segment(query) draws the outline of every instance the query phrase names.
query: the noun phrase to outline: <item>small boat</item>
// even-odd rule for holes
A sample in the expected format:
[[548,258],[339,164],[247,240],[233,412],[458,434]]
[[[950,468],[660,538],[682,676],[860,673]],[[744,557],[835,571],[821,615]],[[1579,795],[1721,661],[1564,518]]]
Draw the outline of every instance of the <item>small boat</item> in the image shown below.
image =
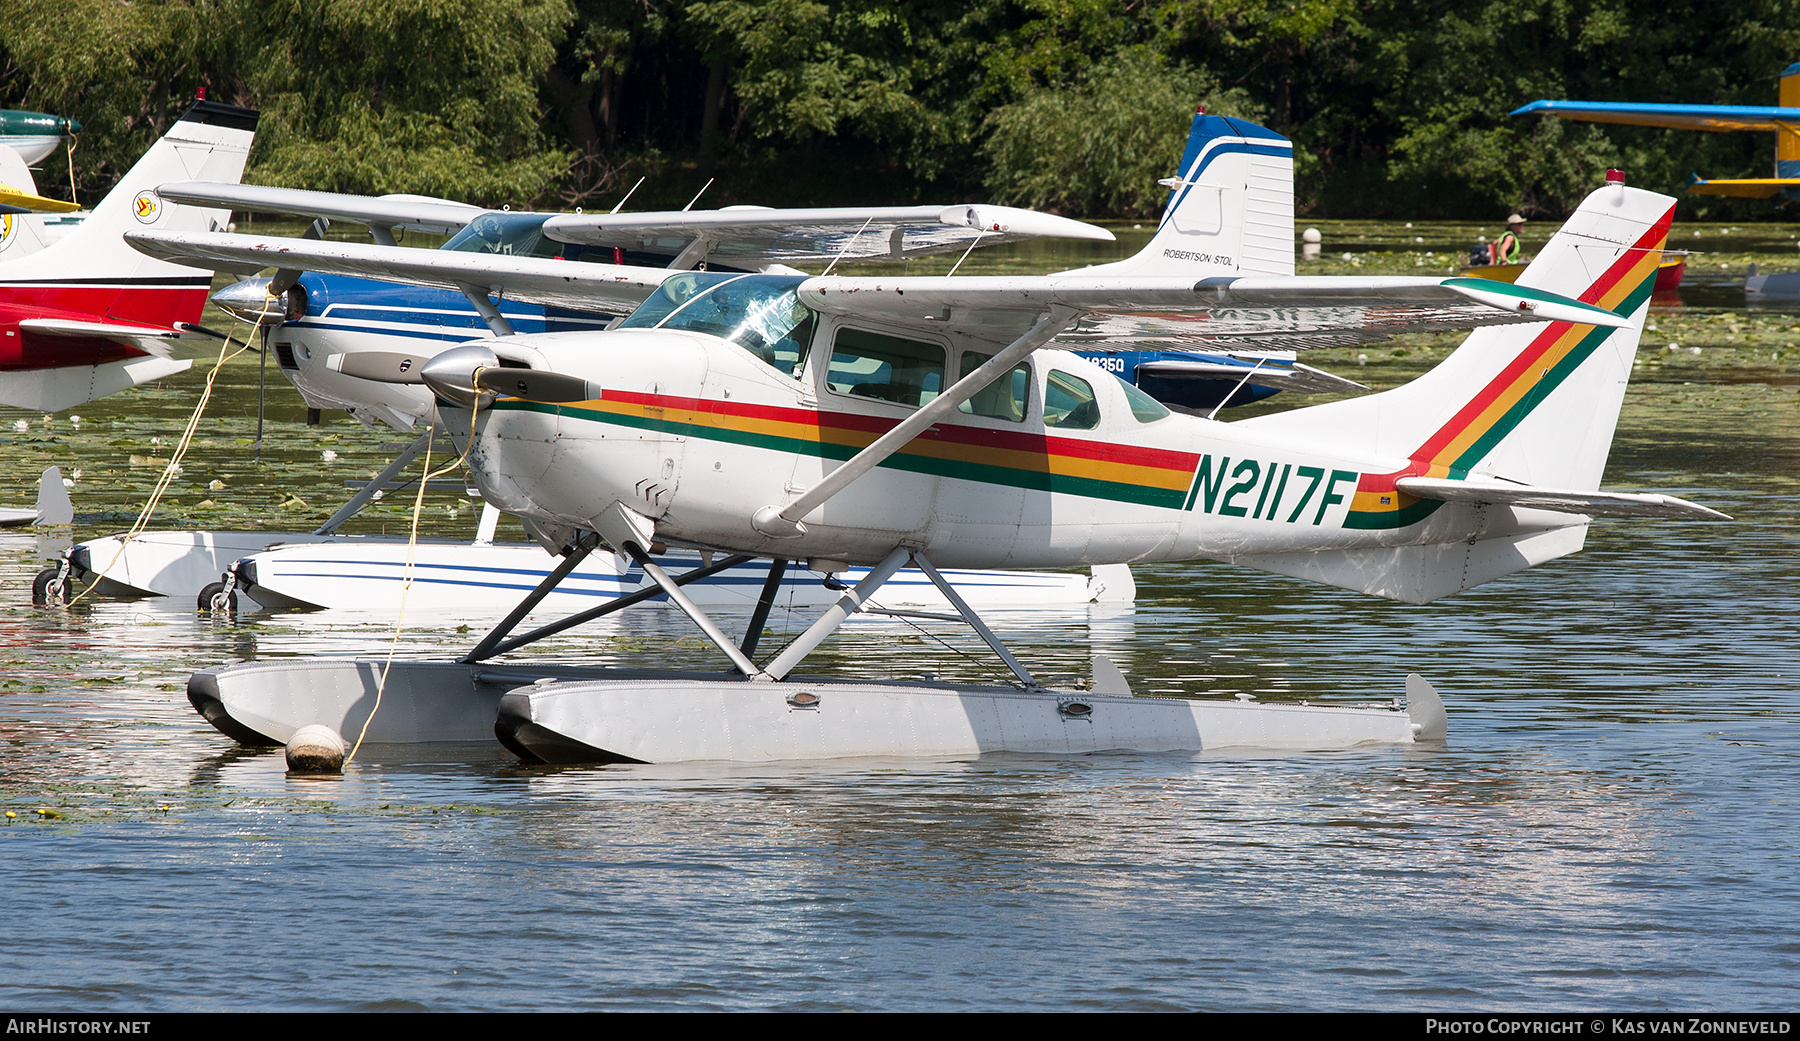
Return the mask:
[[[1684,273],[1688,250],[1665,250],[1661,261],[1658,266],[1653,292],[1661,293],[1679,289]],[[1516,282],[1528,268],[1528,264],[1486,265],[1465,267],[1458,273],[1464,277],[1476,277],[1511,283]]]
[[1527,270],[1528,264],[1511,264],[1507,265],[1490,265],[1468,266],[1461,269],[1459,276],[1482,278],[1509,283],[1515,282]]
[[1685,271],[1685,266],[1689,253],[1685,250],[1665,250],[1661,261],[1658,266],[1653,292],[1657,293],[1672,292],[1680,287]]

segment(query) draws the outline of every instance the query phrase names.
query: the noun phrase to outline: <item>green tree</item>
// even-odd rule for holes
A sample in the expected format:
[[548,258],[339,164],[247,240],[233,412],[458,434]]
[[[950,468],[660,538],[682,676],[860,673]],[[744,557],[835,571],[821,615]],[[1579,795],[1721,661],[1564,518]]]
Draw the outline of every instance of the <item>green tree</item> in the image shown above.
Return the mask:
[[1027,90],[1021,100],[996,108],[988,118],[989,137],[984,148],[992,163],[988,184],[997,200],[1086,216],[1146,216],[1156,213],[1169,192],[1156,181],[1175,172],[1197,102],[1213,113],[1257,120],[1265,117],[1243,88],[1223,88],[1207,71],[1173,64],[1143,46],[1122,49],[1068,85]]

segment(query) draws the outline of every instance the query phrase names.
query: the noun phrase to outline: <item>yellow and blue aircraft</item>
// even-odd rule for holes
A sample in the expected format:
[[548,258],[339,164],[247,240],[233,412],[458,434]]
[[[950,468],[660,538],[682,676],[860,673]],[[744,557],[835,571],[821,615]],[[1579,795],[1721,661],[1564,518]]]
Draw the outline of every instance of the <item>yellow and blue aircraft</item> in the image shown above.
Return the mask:
[[1765,199],[1778,195],[1800,200],[1800,61],[1782,71],[1777,106],[1746,106],[1537,100],[1510,113],[1514,116],[1539,113],[1569,120],[1715,132],[1746,131],[1772,131],[1776,132],[1775,176],[1767,178],[1709,179],[1692,174],[1687,193]]

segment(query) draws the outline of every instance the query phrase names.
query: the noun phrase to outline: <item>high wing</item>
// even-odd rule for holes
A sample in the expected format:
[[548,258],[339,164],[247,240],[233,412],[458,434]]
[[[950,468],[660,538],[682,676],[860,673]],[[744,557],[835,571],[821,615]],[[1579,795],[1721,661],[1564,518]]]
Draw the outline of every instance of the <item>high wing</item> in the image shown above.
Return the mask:
[[1730,519],[1726,514],[1675,496],[1658,493],[1622,493],[1553,489],[1493,480],[1457,480],[1417,477],[1396,480],[1395,486],[1399,491],[1422,499],[1535,508],[1559,512],[1601,516]]
[[360,223],[391,232],[397,228],[441,234],[452,234],[488,210],[473,205],[416,195],[390,195],[374,197],[255,185],[181,182],[162,185],[157,192],[165,199],[179,203],[228,208],[241,211],[281,213]]
[[144,231],[124,235],[135,248],[154,257],[230,269],[272,267],[409,283],[483,295],[498,294],[512,300],[593,312],[622,314],[630,312],[675,271],[667,269],[575,262],[545,258],[216,233],[163,233]]
[[34,212],[65,213],[74,212],[80,209],[78,204],[65,202],[40,196],[5,184],[0,184],[0,207],[4,207],[7,212]]
[[1510,115],[1545,114],[1568,120],[1714,132],[1791,130],[1800,124],[1800,108],[1772,106],[1743,106],[1538,100],[1513,111]]
[[1760,199],[1772,198],[1786,189],[1800,187],[1800,179],[1791,178],[1709,179],[1692,174],[1686,193]]
[[656,248],[684,255],[694,253],[739,265],[819,261],[837,258],[896,260],[966,248],[976,241],[989,245],[1038,237],[1114,241],[1112,233],[1091,224],[1029,210],[987,205],[776,209],[742,206],[713,211],[612,214],[565,214],[550,218],[544,225],[545,235],[562,242],[625,249]]
[[1220,342],[1300,349],[1370,341],[1403,332],[1442,331],[1523,321],[1555,320],[1622,328],[1627,321],[1610,311],[1542,291],[1475,278],[1217,276],[1196,281],[1170,277],[1068,275],[1035,277],[812,278],[800,286],[800,299],[816,310],[922,329],[959,328],[974,335],[990,329],[997,339],[1008,339],[1054,307],[1079,315],[1077,323],[1056,335],[1053,346],[1080,351],[1102,351],[1156,345],[1219,347]]

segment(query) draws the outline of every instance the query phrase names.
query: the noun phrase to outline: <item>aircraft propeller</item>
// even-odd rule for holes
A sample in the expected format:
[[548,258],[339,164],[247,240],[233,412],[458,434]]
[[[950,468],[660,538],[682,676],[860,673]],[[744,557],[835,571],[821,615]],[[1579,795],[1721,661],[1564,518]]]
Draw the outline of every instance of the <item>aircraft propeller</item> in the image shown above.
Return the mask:
[[419,379],[440,398],[466,406],[478,403],[484,407],[500,396],[554,404],[592,400],[600,396],[600,388],[579,377],[521,367],[506,366],[489,348],[475,345],[455,348],[441,353],[418,369]]

